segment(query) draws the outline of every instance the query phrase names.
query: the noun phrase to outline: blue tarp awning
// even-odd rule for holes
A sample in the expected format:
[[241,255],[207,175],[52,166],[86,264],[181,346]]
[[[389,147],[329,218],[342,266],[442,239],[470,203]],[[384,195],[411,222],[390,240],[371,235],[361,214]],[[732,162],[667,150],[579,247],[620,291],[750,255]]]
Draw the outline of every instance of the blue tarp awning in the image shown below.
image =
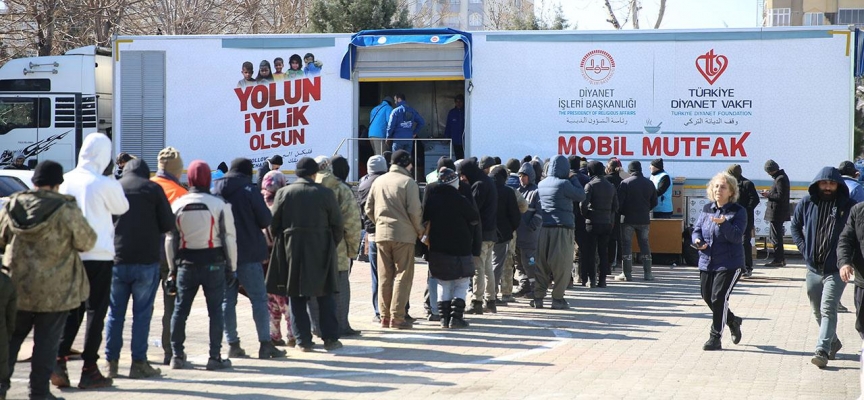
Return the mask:
[[385,46],[403,44],[418,44],[443,45],[459,41],[464,42],[464,49],[463,74],[465,79],[470,79],[472,70],[471,35],[470,33],[447,28],[424,28],[420,29],[398,29],[376,30],[365,30],[353,35],[347,51],[342,61],[340,74],[341,78],[350,80],[357,58],[357,47]]

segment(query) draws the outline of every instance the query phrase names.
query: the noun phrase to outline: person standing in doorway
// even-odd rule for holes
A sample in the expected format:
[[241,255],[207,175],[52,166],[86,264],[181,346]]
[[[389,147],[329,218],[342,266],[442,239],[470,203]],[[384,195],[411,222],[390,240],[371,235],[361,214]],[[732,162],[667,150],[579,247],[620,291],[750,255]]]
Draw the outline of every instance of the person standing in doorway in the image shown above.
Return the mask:
[[460,94],[454,98],[455,105],[454,108],[449,111],[445,128],[445,132],[444,136],[452,140],[451,143],[452,143],[455,159],[464,159],[464,136],[465,120],[464,95]]
[[768,159],[764,166],[764,170],[772,177],[773,181],[771,189],[762,191],[760,195],[768,200],[765,215],[765,220],[770,223],[770,238],[773,249],[773,260],[763,265],[770,267],[785,267],[785,253],[783,245],[785,233],[784,223],[790,220],[790,182],[788,177],[784,170],[773,160]]
[[375,155],[382,155],[385,149],[385,143],[388,136],[388,122],[393,109],[393,98],[389,96],[385,96],[381,103],[372,109],[370,113],[370,123],[368,133],[372,148]]
[[393,140],[392,150],[394,153],[398,150],[404,150],[411,154],[413,149],[413,140],[426,123],[423,117],[412,107],[406,103],[407,99],[404,94],[398,94],[394,96],[396,105],[389,117],[387,128],[387,138]]

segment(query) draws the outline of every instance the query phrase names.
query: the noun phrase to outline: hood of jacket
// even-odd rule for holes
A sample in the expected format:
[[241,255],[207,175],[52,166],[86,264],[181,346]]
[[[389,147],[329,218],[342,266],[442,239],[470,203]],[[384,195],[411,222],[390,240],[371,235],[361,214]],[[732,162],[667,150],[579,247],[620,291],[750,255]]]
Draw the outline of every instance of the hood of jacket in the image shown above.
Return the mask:
[[127,162],[123,169],[123,177],[137,177],[146,179],[150,179],[150,171],[149,167],[144,160],[137,158],[131,160]]
[[77,167],[85,169],[95,174],[100,175],[104,172],[111,162],[111,141],[106,135],[99,133],[90,133],[84,140],[79,154]]
[[10,199],[6,206],[12,225],[12,231],[17,235],[41,235],[44,230],[51,225],[44,223],[62,206],[68,202],[75,202],[75,198],[55,192],[44,190],[33,190],[15,194]]
[[603,164],[597,161],[590,161],[588,164],[588,168],[589,176],[593,178],[594,177],[600,177],[605,175],[605,168]]
[[505,186],[507,182],[509,175],[505,167],[501,165],[496,165],[498,166],[493,167],[489,174],[489,176],[493,179],[497,186]]
[[822,168],[812,181],[808,189],[808,192],[813,200],[819,200],[819,193],[818,182],[823,180],[832,181],[837,183],[837,199],[842,205],[842,202],[849,198],[849,191],[839,172],[836,168],[827,166]]
[[527,175],[529,179],[529,183],[531,183],[535,182],[536,178],[536,173],[532,165],[532,164],[526,162],[521,165],[518,171],[519,174],[523,174]]
[[562,155],[560,155],[552,159],[549,169],[555,177],[562,179],[567,179],[569,175],[570,169],[570,165],[568,159]]
[[466,159],[460,166],[460,173],[466,176],[470,184],[474,185],[473,184],[482,179],[483,173],[476,161],[472,159]]
[[251,177],[242,173],[230,171],[221,178],[213,181],[213,193],[217,193],[224,198],[229,198],[236,192],[240,190],[245,190],[246,187],[252,185]]

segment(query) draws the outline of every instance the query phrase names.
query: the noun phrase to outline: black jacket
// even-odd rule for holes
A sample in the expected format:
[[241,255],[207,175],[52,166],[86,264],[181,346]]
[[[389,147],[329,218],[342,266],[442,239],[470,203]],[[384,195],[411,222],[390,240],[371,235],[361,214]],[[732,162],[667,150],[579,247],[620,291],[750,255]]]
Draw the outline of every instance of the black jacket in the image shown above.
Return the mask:
[[632,172],[630,178],[623,180],[618,190],[619,212],[623,217],[623,223],[633,225],[645,225],[650,223],[650,213],[657,205],[657,191],[654,185],[648,178],[644,177],[641,171]]
[[268,256],[266,240],[262,230],[270,226],[272,219],[272,215],[265,202],[259,190],[253,183],[250,176],[231,170],[222,178],[215,180],[213,194],[222,197],[226,202],[230,203],[234,220],[237,240],[238,258],[238,263],[244,263],[263,262]]
[[115,252],[114,263],[119,264],[153,264],[159,262],[162,245],[162,234],[170,231],[174,226],[174,215],[163,189],[157,184],[149,179],[150,171],[145,161],[139,158],[131,160],[124,166],[123,175],[119,181],[129,204],[129,211],[115,218]]
[[430,251],[455,256],[471,256],[473,252],[472,245],[474,231],[473,227],[479,223],[479,213],[465,197],[459,194],[458,190],[447,184],[437,183],[433,185],[427,186],[423,214],[423,221],[431,224],[429,236],[430,246]]
[[851,208],[847,222],[840,236],[837,248],[838,266],[852,265],[854,270],[854,282],[856,286],[864,288],[864,257],[861,256],[864,254],[864,203],[858,203]]
[[[768,202],[766,209],[765,216],[765,221],[790,221],[790,182],[785,170],[781,169],[771,175],[774,180],[773,184],[767,196]],[[843,182],[840,183],[845,186]]]
[[[813,180],[807,194],[801,200],[796,207],[791,225],[791,232],[793,240],[804,258],[808,270],[814,273],[825,276],[838,272],[838,260],[837,249],[840,235],[850,214],[850,210],[855,203],[849,196],[849,192],[840,175],[839,171],[832,167],[824,167]],[[820,202],[818,182],[822,180],[829,180],[838,183],[836,199],[836,206],[832,210],[830,217],[834,222],[834,228],[831,233],[828,252],[821,266],[816,263],[817,250],[817,235],[819,218],[818,211]]]
[[491,178],[483,172],[473,160],[469,159],[464,161],[460,166],[460,174],[465,175],[471,187],[472,194],[478,209],[480,216],[482,235],[483,241],[498,242],[497,221],[497,217],[498,197],[495,185]]
[[[358,201],[361,210],[365,210],[366,202],[372,186],[375,180],[386,172],[381,172],[377,173],[371,173],[363,177],[358,185],[357,196]],[[361,218],[364,230],[368,233],[375,234],[375,225],[368,217],[365,212],[361,212]]]
[[754,226],[755,221],[754,216],[754,212],[760,201],[759,195],[753,183],[748,179],[742,176],[736,178],[738,182],[739,197],[737,203],[746,209],[748,218],[747,231],[749,232]]
[[580,205],[581,211],[586,219],[586,224],[590,225],[613,224],[614,220],[615,212],[618,208],[618,200],[614,185],[609,182],[601,175],[596,175],[585,186],[585,198]]
[[514,232],[519,226],[521,218],[521,214],[519,211],[514,189],[506,186],[507,176],[506,170],[502,167],[499,170],[497,166],[493,170],[495,183],[497,191],[498,204],[497,209],[497,220],[498,238],[496,243],[508,243],[514,238]]

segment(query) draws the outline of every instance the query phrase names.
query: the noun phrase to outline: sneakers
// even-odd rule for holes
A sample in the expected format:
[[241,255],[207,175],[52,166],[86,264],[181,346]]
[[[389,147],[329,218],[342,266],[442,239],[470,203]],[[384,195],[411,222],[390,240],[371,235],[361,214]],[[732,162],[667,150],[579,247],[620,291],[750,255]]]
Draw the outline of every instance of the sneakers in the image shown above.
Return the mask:
[[817,350],[814,355],[811,359],[811,363],[815,365],[819,368],[825,368],[828,363],[828,354],[821,350]]
[[348,337],[359,336],[361,335],[361,331],[357,330],[354,329],[349,327],[349,328],[341,332],[340,335],[342,337]]
[[849,309],[838,302],[837,311],[839,313],[848,313],[849,311]]
[[502,302],[507,303],[514,302],[516,301],[514,296],[512,294],[510,295],[503,295],[501,299]]
[[235,343],[229,343],[228,358],[240,358],[247,357],[245,350],[240,347],[240,343],[239,341]]
[[324,341],[324,348],[326,351],[330,351],[339,349],[343,347],[343,344],[337,339],[329,339]]
[[785,267],[786,265],[787,264],[783,261],[773,261],[768,263],[762,264],[766,267]]
[[839,339],[835,339],[837,340],[832,341],[830,349],[827,355],[829,360],[835,360],[837,354],[842,347],[842,344]]
[[286,357],[286,351],[278,349],[269,341],[260,341],[260,346],[258,354],[258,359],[262,359],[281,358]]
[[569,305],[566,300],[562,298],[563,299],[552,299],[551,309],[569,309]]
[[108,360],[106,363],[107,371],[108,369],[107,376],[107,377],[112,378],[117,378],[119,374],[118,371],[119,364],[119,360]]
[[521,287],[519,291],[513,295],[516,297],[519,298],[531,298],[533,294],[533,290],[531,289],[530,285],[526,285],[522,287]]
[[623,273],[622,273],[614,277],[614,279],[617,281],[628,281],[628,282],[633,280],[632,277],[629,277],[627,276]]
[[220,358],[216,359],[210,358],[205,368],[210,371],[225,369],[230,368],[232,364],[231,363],[230,359],[222,359]]
[[172,358],[171,363],[171,369],[174,370],[184,369],[188,367],[188,363],[187,363],[185,355],[176,355]]
[[83,390],[110,387],[113,383],[113,379],[104,377],[96,365],[89,367],[85,367],[82,371],[81,377],[78,386],[78,388]]
[[749,269],[745,269],[743,273],[742,272],[742,277],[744,278],[748,278],[752,277],[753,271]]
[[721,341],[719,336],[714,336],[712,335],[709,339],[703,346],[703,350],[708,351],[722,350],[722,348]]
[[55,386],[59,388],[67,388],[71,386],[68,374],[65,357],[58,359],[50,378],[51,383]]
[[536,309],[540,309],[544,308],[544,302],[542,298],[538,298],[540,299],[534,299],[529,302],[529,305],[534,308]]
[[743,319],[737,316],[731,321],[729,321],[728,326],[730,330],[733,343],[737,345],[740,341],[742,336],[741,330],[741,326]]
[[411,323],[413,323],[417,320],[415,318],[406,313],[404,318],[406,322],[407,321]]
[[439,322],[440,320],[440,316],[437,314],[429,314],[427,317],[427,321],[434,322]]
[[382,319],[380,316],[381,315],[375,315],[372,320],[373,323],[381,323]]
[[294,347],[298,350],[302,352],[313,352],[314,350],[314,342],[313,344],[305,345],[298,344]]
[[471,314],[482,315],[484,311],[483,305],[483,301],[472,300],[470,307],[470,308],[465,311],[466,314]]
[[413,324],[406,319],[404,320],[391,319],[390,328],[394,329],[398,329],[402,330],[407,329],[411,329],[413,328]]
[[131,379],[142,379],[154,377],[161,375],[161,369],[157,368],[153,368],[148,361],[145,360],[141,361],[133,361],[130,368],[129,377]]

